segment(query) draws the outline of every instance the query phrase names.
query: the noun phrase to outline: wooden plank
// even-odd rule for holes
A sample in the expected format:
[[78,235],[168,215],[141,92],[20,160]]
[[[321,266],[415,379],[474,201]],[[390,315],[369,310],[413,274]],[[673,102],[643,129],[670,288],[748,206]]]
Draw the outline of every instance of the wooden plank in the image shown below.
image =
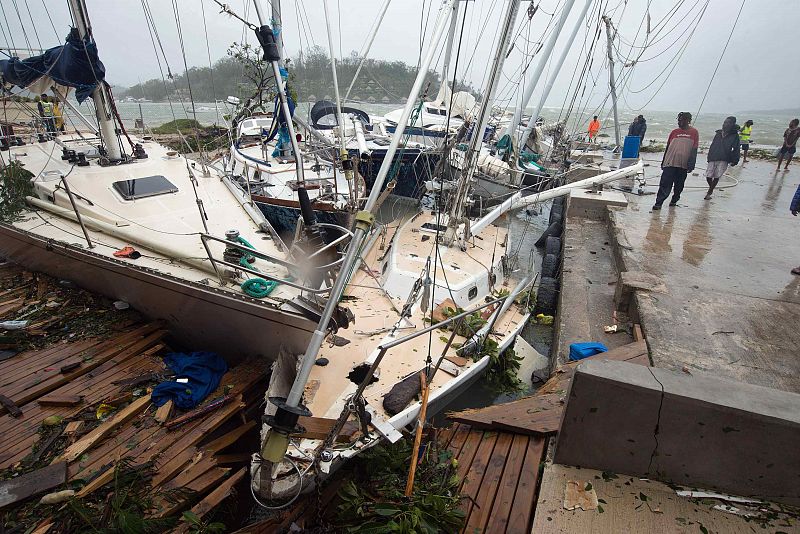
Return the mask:
[[13,417],[17,418],[21,417],[23,413],[21,409],[17,405],[14,401],[4,395],[0,394],[0,405]]
[[225,454],[217,455],[214,457],[217,465],[225,465],[241,463],[248,463],[252,457],[252,453],[233,453],[229,454]]
[[461,508],[464,512],[466,521],[468,521],[480,488],[483,482],[484,476],[489,465],[499,434],[496,432],[485,432],[479,444],[475,455],[472,461],[461,490],[462,494],[468,497],[462,501]]
[[252,420],[217,438],[201,448],[205,450],[216,453],[226,448],[234,443],[250,430],[256,426],[256,421]]
[[[303,433],[292,434],[292,436],[318,440],[325,439],[332,429],[336,422],[336,419],[323,418],[319,417],[304,417],[302,415],[297,423],[305,429]],[[344,426],[337,437],[337,441],[344,442],[350,441],[359,430],[356,425],[348,421]]]
[[515,433],[506,462],[505,467],[485,530],[487,532],[505,532],[514,506],[514,497],[516,493],[524,459],[528,446],[529,437]]
[[482,441],[484,432],[480,430],[470,430],[458,457],[458,463],[457,474],[460,481],[460,486],[463,486],[466,477],[471,467],[471,465],[479,446]]
[[70,444],[75,440],[82,430],[85,425],[85,421],[74,421],[68,423],[64,430],[64,434],[66,435],[68,439]]
[[159,424],[163,424],[167,422],[172,413],[173,408],[173,404],[174,404],[172,400],[169,400],[157,409],[155,415],[155,419]]
[[72,462],[106,436],[114,430],[138,415],[148,407],[150,403],[150,395],[146,395],[138,399],[100,425],[79,441],[69,446],[62,454],[59,459]]
[[217,462],[215,457],[209,453],[201,453],[196,456],[196,461],[193,461],[189,466],[176,476],[162,485],[164,490],[169,490],[186,486],[191,482],[215,466]]
[[67,373],[76,369],[81,366],[82,362],[80,361],[76,361],[61,366],[59,372],[63,374]]
[[561,396],[557,394],[550,394],[546,395],[538,395],[528,398],[525,403],[514,405],[514,409],[510,409],[501,417],[492,421],[493,427],[524,434],[543,435],[549,435],[558,432],[561,422],[564,409],[564,404]]
[[34,495],[38,494],[65,483],[66,479],[67,465],[65,462],[60,462],[8,480],[0,482],[0,509],[6,506],[20,501]]
[[79,395],[65,395],[51,394],[37,399],[37,403],[43,406],[75,406],[82,403],[83,397]]
[[483,532],[490,516],[501,479],[504,472],[507,459],[514,435],[507,432],[499,433],[497,441],[486,468],[486,472],[478,489],[473,508],[467,520],[464,532]]
[[[206,497],[191,509],[194,514],[201,518],[216,507],[226,498],[230,496],[234,485],[244,478],[247,468],[242,468],[220,485]],[[189,528],[185,522],[176,530],[185,532]]]
[[545,446],[545,438],[531,437],[529,441],[521,471],[512,509],[516,512],[511,515],[506,532],[510,534],[529,534],[531,530],[531,522],[536,500],[536,492],[539,474],[539,466],[544,454]]
[[[226,477],[231,469],[229,468],[212,467],[212,468],[203,473],[190,482],[185,488],[193,492],[198,496],[202,496],[208,492],[210,488],[216,485]],[[177,502],[172,502],[164,501],[156,506],[162,510],[157,515],[157,517],[167,517],[183,510],[190,503],[189,499],[178,499]]]
[[181,470],[192,462],[201,453],[194,447],[188,447],[164,464],[159,466],[157,471],[152,480],[152,485],[156,487],[171,479]]
[[633,337],[636,342],[645,340],[644,339],[644,337],[642,329],[640,323],[639,325],[638,323],[633,325]]

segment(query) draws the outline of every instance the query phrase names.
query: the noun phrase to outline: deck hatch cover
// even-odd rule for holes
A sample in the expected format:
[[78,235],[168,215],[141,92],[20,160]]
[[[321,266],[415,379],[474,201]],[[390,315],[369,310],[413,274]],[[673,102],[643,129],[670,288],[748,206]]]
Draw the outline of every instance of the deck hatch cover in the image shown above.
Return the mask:
[[173,193],[178,192],[178,188],[162,175],[155,175],[128,180],[118,181],[112,184],[115,191],[121,195],[126,200],[132,200]]

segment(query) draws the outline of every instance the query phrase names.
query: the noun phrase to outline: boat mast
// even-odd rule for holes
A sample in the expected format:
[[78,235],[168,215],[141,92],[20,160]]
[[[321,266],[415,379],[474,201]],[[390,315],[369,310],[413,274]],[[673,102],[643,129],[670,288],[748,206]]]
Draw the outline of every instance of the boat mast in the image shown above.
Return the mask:
[[[99,83],[91,95],[95,107],[99,128],[100,137],[105,147],[107,159],[114,161],[122,160],[122,152],[111,109],[111,96],[106,87],[103,83]],[[91,26],[84,0],[68,0],[78,32],[81,39],[91,34]]]
[[271,12],[271,23],[274,35],[275,33],[276,42],[282,62],[285,57],[282,27],[281,9],[280,0],[270,0]]
[[621,143],[619,123],[618,118],[617,99],[614,70],[614,65],[612,45],[611,20],[609,17],[604,15],[602,18],[606,27],[607,45],[607,49],[609,64],[609,83],[612,99],[614,120],[616,148],[615,151],[621,147]]
[[445,30],[454,0],[446,0],[440,10],[437,24],[409,95],[401,117],[381,165],[363,210],[356,213],[353,235],[324,309],[301,362],[300,368],[285,403],[280,404],[276,413],[276,419],[284,422],[284,428],[272,427],[262,447],[262,455],[267,461],[278,462],[282,458],[288,445],[288,435],[298,420],[306,411],[300,404],[305,386],[327,332],[331,318],[342,296],[353,268],[359,257],[364,238],[372,227],[374,219],[372,211],[375,207],[401,141],[407,124],[413,110],[440,41]]
[[561,30],[564,25],[575,0],[566,0],[560,16],[544,48],[540,53],[540,59],[534,72],[525,86],[522,99],[518,107],[515,108],[514,115],[503,134],[511,136],[515,135],[517,127],[520,123],[524,110],[528,105],[535,89],[551,55]]
[[[442,85],[449,88],[449,83],[450,75],[449,71],[455,34],[458,23],[459,1],[456,0],[453,5],[450,22],[450,26],[445,47],[445,53],[442,70]],[[449,100],[446,104],[449,114]],[[455,83],[451,91],[455,92]]]
[[[296,137],[291,113],[288,103],[288,98],[281,74],[280,69],[280,64],[281,54],[279,46],[275,41],[274,33],[270,27],[265,22],[260,5],[259,0],[253,0],[260,26],[256,31],[259,41],[264,49],[264,59],[270,62],[272,67],[282,112],[286,121],[292,147],[295,156],[296,168],[296,175],[299,182],[304,184],[304,174],[303,161],[298,142]],[[269,46],[270,40],[273,46]]]
[[519,142],[520,152],[525,145],[531,132],[535,125],[541,111],[567,56],[569,52],[591,4],[594,0],[586,0],[585,4],[580,13],[578,18],[558,60],[557,64],[553,70],[544,88],[538,104],[530,118],[529,122],[524,130]]
[[[463,210],[477,163],[478,154],[483,143],[483,136],[489,121],[494,94],[497,86],[513,31],[516,18],[519,10],[520,0],[509,0],[501,35],[496,47],[492,67],[485,86],[483,99],[464,160],[465,166],[449,211],[448,226],[444,236],[444,243],[448,245],[452,244],[456,236],[456,232],[462,219]],[[469,238],[465,230],[464,239]]]
[[348,183],[350,203],[354,206],[357,201],[356,187],[354,181],[354,166],[346,149],[345,136],[345,132],[346,126],[344,122],[341,107],[341,101],[338,83],[336,64],[336,59],[334,51],[332,34],[327,0],[323,0],[323,5],[326,24],[332,73],[332,76],[337,114],[337,121],[339,129],[339,140],[340,158],[345,175]]

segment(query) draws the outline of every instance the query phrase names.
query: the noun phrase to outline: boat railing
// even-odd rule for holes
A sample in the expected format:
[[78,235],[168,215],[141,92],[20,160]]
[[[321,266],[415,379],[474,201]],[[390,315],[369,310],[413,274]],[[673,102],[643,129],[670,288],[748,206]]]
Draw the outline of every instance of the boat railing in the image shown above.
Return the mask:
[[[214,257],[209,246],[209,241],[221,243],[228,247],[235,248],[256,258],[285,267],[290,273],[298,271],[298,266],[294,263],[283,259],[257,250],[241,243],[201,232],[200,238],[207,255],[221,284],[226,284],[225,278],[220,270],[219,265],[230,267],[264,279],[273,281],[316,295],[327,293],[330,288],[325,287],[319,288],[311,287],[283,278],[279,278],[253,268]],[[317,223],[322,226],[331,227],[342,233],[339,237],[304,258],[306,262],[313,259],[352,238],[352,232],[340,226],[326,223]],[[342,255],[334,261],[323,265],[315,265],[309,268],[323,274],[331,269],[338,267],[343,261]]]
[[378,353],[357,389],[342,411],[333,428],[326,438],[321,450],[329,449],[349,418],[350,412],[350,406],[356,405],[363,396],[363,392],[371,382],[374,374],[385,355],[390,349],[416,338],[455,323],[447,342],[428,380],[430,381],[450,348],[459,329],[460,323],[468,316],[493,305],[501,305],[509,298],[516,296],[512,293],[487,302],[477,307],[460,313],[407,335],[397,339],[383,343],[377,347]]

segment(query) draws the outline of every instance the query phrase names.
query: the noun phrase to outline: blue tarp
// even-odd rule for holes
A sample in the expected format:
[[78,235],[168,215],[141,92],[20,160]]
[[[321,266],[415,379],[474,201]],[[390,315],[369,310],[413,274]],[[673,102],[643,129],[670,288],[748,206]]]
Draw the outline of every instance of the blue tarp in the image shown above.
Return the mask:
[[60,85],[76,88],[76,96],[79,103],[84,101],[105,78],[105,67],[99,59],[97,47],[91,36],[81,40],[74,28],[63,45],[48,49],[44,54],[24,59],[14,57],[7,60],[0,60],[0,74],[5,82],[25,89],[43,76],[48,76]]
[[569,347],[569,360],[576,361],[604,352],[608,352],[608,348],[604,344],[597,342],[583,342],[581,343],[572,343]]
[[151,397],[152,402],[157,406],[165,404],[168,400],[172,400],[175,406],[183,410],[188,410],[194,408],[219,386],[222,377],[227,371],[227,364],[217,353],[207,352],[195,352],[190,354],[178,353],[170,353],[165,356],[164,361],[169,368],[174,372],[177,378],[188,378],[188,384],[174,381],[160,383],[153,390]]

